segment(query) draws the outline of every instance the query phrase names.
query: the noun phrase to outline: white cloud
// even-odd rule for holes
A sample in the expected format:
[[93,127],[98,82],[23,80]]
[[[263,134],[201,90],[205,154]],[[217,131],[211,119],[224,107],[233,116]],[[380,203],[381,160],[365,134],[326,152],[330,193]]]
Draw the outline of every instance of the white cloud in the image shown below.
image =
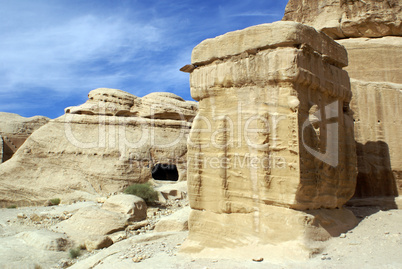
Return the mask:
[[[0,91],[18,88],[18,85],[28,85],[33,88],[43,86],[59,91],[70,91],[69,86],[77,81],[85,88],[85,85],[92,85],[95,81],[100,80],[110,83],[119,81],[128,74],[120,70],[107,72],[105,76],[100,71],[108,65],[119,64],[131,61],[136,61],[136,57],[147,51],[157,50],[164,38],[161,30],[151,24],[135,23],[116,17],[103,18],[90,15],[85,15],[68,20],[56,25],[51,25],[38,29],[34,27],[12,31],[7,31],[3,36],[0,45],[0,57],[2,61],[0,67]],[[104,66],[95,66],[98,60]],[[94,70],[98,72],[90,72]]]

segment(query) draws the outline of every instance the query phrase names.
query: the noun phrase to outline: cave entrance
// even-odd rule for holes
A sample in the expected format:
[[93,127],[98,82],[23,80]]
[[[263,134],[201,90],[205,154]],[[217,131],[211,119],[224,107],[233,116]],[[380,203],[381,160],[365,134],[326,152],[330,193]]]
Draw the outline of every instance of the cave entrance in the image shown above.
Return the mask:
[[178,181],[179,177],[178,171],[176,165],[172,164],[168,164],[158,163],[153,167],[152,171],[152,175],[153,179],[157,180],[168,181]]

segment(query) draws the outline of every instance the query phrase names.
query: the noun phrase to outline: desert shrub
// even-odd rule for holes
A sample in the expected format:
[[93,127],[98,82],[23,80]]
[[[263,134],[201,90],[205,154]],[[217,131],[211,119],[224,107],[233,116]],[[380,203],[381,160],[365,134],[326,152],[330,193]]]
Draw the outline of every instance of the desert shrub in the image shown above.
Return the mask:
[[158,199],[158,194],[149,183],[146,183],[142,184],[134,184],[127,187],[123,192],[127,194],[135,195],[143,199],[147,203],[151,203]]
[[61,201],[59,198],[56,198],[48,200],[50,201],[51,205],[59,205]]
[[17,205],[14,204],[7,207],[9,209],[13,209],[17,208]]
[[71,248],[69,251],[70,258],[74,259],[81,255],[81,248],[79,247],[75,248]]

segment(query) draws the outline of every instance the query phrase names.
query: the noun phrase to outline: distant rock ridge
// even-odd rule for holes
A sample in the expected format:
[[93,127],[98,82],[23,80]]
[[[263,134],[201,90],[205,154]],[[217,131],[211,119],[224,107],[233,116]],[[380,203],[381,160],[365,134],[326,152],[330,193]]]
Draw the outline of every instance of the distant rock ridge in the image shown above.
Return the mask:
[[180,97],[171,93],[152,93],[141,98],[120,90],[102,88],[91,91],[87,102],[79,106],[66,108],[66,114],[51,121],[46,125],[33,133],[10,160],[0,165],[0,206],[5,206],[10,204],[27,205],[41,204],[46,200],[57,197],[66,202],[81,200],[94,200],[98,197],[121,191],[129,184],[151,181],[154,173],[158,173],[158,178],[181,181],[186,180],[187,154],[187,138],[193,118],[197,112],[198,104],[192,101],[185,101]]
[[141,98],[120,90],[114,89],[99,88],[92,91],[88,94],[89,100],[85,103],[79,106],[69,107],[65,109],[65,113],[76,114],[99,115],[130,117],[140,117],[144,118],[163,119],[180,120],[191,121],[194,116],[194,112],[197,108],[197,103],[190,101],[186,101],[182,98],[172,93],[164,92],[157,92],[151,93]]

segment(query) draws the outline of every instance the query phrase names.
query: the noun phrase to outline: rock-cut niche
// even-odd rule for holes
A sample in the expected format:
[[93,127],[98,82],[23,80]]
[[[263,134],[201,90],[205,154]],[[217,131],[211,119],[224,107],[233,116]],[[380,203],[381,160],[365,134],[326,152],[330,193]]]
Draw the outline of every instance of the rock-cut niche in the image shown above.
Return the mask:
[[152,178],[156,180],[169,181],[178,181],[179,177],[178,171],[176,165],[172,164],[158,163],[153,167],[152,172]]

